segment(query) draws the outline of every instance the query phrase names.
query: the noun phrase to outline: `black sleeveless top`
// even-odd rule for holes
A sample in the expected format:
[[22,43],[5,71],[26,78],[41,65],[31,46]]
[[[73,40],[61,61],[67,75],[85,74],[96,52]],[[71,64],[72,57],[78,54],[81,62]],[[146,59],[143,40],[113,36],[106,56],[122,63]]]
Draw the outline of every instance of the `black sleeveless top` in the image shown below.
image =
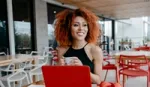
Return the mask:
[[81,61],[83,65],[86,65],[90,67],[90,70],[93,74],[94,72],[94,65],[92,61],[90,60],[85,51],[84,48],[87,44],[82,48],[80,49],[73,49],[72,46],[70,47],[64,55],[64,57],[78,57],[80,61]]

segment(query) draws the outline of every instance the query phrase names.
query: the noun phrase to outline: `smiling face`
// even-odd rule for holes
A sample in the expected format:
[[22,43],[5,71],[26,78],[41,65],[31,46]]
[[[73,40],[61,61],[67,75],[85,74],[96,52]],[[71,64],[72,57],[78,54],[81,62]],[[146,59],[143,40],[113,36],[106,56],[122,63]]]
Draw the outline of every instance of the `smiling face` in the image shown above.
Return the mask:
[[73,40],[79,40],[77,41],[85,40],[86,35],[87,37],[88,30],[88,26],[87,21],[82,17],[78,16],[74,18],[71,28],[71,33]]

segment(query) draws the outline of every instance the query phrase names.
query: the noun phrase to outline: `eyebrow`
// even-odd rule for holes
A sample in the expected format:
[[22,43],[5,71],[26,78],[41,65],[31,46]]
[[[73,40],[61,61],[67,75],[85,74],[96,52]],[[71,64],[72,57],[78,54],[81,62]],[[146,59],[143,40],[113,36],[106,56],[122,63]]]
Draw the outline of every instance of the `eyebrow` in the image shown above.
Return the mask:
[[[80,22],[75,22],[73,23],[78,23],[79,25]],[[89,24],[86,22],[81,22],[83,23]]]

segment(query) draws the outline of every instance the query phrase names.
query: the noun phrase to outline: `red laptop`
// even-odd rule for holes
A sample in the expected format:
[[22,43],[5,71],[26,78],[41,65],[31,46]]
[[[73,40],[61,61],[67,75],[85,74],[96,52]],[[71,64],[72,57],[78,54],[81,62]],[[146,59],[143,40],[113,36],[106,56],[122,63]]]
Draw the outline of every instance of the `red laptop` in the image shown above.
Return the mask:
[[89,67],[87,66],[43,66],[42,68],[44,80],[45,82],[45,86],[48,87],[91,87],[90,71]]

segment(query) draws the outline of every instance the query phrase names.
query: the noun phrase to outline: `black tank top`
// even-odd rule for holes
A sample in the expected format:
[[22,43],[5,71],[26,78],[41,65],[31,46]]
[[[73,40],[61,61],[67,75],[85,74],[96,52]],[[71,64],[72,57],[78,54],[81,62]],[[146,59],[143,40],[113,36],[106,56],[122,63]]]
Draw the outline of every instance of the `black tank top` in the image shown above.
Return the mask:
[[87,44],[82,48],[80,49],[73,49],[72,46],[70,47],[64,55],[64,57],[78,57],[80,61],[81,61],[83,65],[86,65],[90,67],[90,70],[93,74],[94,72],[94,65],[92,61],[90,60],[85,51],[84,48]]

